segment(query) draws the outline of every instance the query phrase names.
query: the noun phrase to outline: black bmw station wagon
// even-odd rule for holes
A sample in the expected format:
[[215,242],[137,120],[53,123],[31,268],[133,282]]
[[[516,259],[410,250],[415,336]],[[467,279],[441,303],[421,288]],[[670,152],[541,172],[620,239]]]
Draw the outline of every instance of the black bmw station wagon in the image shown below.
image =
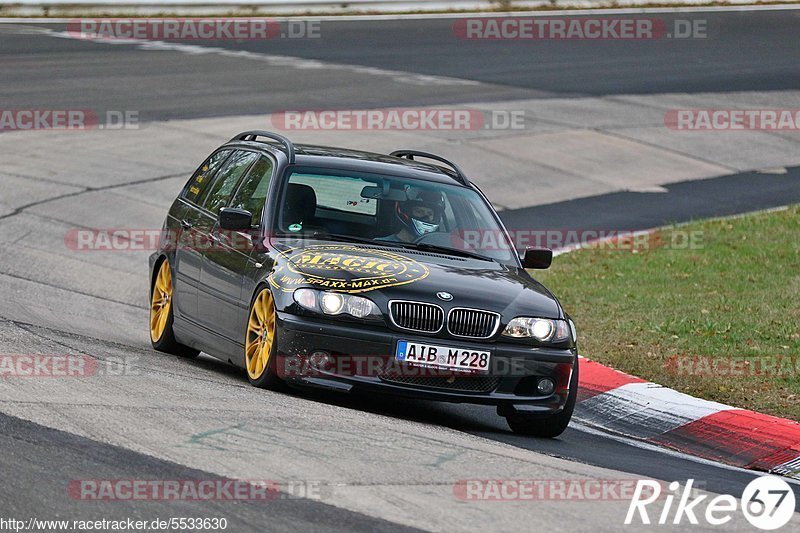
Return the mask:
[[579,377],[575,327],[554,296],[525,270],[549,267],[553,253],[547,249],[527,249],[520,257],[490,202],[456,165],[436,155],[404,149],[388,154],[298,144],[271,132],[251,131],[240,134],[213,152],[191,177],[167,214],[159,250],[150,257],[151,288],[150,335],[155,350],[192,357],[202,351],[244,369],[250,382],[257,387],[311,386],[341,391],[369,391],[421,399],[494,405],[515,433],[555,437],[567,427],[575,404]]

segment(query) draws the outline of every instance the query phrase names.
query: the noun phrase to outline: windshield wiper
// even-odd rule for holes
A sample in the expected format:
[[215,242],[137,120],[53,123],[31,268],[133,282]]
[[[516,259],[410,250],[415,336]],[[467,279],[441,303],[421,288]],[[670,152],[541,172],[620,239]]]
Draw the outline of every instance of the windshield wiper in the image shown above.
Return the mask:
[[417,250],[438,253],[446,255],[452,255],[477,259],[487,261],[496,262],[495,259],[473,252],[465,250],[452,248],[428,243],[393,243],[400,246]]
[[412,243],[396,241],[384,241],[347,235],[315,231],[311,237],[322,240],[329,240],[340,241],[384,247],[398,247],[443,254],[444,255],[452,255],[471,258],[486,261],[496,262],[495,259],[470,251],[452,248],[426,243]]
[[335,234],[324,232],[314,232],[311,237],[322,240],[333,240],[364,244],[380,246],[392,246],[398,243],[388,242],[342,234]]

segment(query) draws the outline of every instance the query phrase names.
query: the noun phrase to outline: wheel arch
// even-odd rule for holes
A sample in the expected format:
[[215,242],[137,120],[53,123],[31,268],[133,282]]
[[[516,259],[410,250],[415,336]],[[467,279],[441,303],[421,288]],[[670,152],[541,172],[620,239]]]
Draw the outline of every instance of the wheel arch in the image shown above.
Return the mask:
[[[165,253],[161,253],[155,260],[153,263],[153,266],[150,273],[150,282],[149,289],[150,295],[152,298],[152,293],[159,270],[164,261],[168,261],[169,259]],[[170,263],[170,269],[172,272],[172,263]]]

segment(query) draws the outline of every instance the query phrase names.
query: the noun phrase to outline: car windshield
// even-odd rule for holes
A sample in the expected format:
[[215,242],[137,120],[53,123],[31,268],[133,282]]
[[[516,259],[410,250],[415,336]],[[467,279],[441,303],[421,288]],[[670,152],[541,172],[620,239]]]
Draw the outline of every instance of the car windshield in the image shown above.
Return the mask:
[[277,223],[279,235],[365,242],[377,245],[416,248],[439,253],[486,259],[516,266],[514,252],[491,209],[477,191],[462,186],[383,175],[327,169],[299,167],[291,170],[284,186]]

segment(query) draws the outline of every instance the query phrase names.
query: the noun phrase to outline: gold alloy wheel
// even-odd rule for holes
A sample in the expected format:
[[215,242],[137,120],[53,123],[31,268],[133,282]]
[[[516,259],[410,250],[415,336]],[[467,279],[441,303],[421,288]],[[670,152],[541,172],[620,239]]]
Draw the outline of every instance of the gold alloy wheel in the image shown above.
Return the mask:
[[258,295],[252,306],[248,323],[245,351],[247,372],[251,379],[255,380],[260,378],[268,366],[273,343],[275,338],[275,313],[272,296],[269,289],[263,289]]
[[152,342],[158,342],[164,334],[167,324],[172,302],[172,295],[173,291],[171,273],[168,261],[164,260],[160,267],[152,294],[150,313],[150,333]]

